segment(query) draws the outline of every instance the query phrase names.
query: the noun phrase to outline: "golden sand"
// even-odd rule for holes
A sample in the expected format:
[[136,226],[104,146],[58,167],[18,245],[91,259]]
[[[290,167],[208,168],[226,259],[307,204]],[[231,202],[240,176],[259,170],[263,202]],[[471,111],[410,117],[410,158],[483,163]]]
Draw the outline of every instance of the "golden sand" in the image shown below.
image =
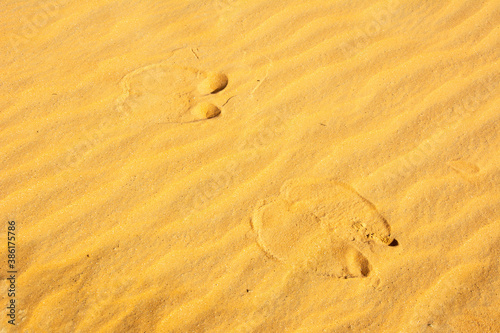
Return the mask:
[[[500,135],[500,3],[496,1],[326,0],[253,1],[231,0],[185,1],[134,1],[6,0],[1,2],[0,76],[1,212],[0,332],[409,332],[500,332]],[[8,322],[11,300],[15,300],[14,325]],[[8,246],[9,231],[15,235],[14,245]],[[12,268],[8,254],[16,253]]]

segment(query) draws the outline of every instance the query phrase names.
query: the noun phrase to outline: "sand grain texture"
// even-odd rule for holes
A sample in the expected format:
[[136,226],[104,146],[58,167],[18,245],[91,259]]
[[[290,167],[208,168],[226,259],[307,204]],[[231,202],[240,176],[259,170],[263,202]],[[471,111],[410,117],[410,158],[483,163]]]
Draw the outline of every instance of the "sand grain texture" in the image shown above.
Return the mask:
[[[6,1],[1,2],[0,107],[0,223],[0,301],[2,305],[0,332],[499,332],[500,178],[500,61],[500,3],[494,0],[476,1],[253,1],[231,0],[189,1]],[[17,308],[15,329],[7,324],[7,221],[16,221]]]

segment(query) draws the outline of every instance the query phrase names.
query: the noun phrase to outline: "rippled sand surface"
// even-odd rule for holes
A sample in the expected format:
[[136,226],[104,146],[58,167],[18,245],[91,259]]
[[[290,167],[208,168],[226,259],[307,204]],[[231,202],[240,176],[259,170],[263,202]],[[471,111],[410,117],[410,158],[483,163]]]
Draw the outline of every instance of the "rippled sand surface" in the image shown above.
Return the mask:
[[[73,1],[69,0],[5,1],[0,4],[0,121],[1,315],[0,332],[500,332],[500,301],[500,102],[500,5],[499,1],[326,0],[253,1],[231,0],[185,1]],[[9,220],[16,222],[15,326],[8,323],[9,283],[7,241]]]

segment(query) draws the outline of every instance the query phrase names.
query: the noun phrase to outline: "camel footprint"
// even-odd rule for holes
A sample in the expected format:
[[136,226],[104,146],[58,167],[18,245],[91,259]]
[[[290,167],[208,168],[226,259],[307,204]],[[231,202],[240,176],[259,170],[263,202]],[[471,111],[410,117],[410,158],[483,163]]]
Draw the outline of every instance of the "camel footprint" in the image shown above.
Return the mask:
[[373,267],[365,255],[371,244],[388,245],[393,242],[389,225],[372,204],[348,186],[331,180],[306,178],[290,179],[284,183],[278,196],[260,202],[255,209],[252,218],[252,225],[258,236],[257,241],[261,248],[270,256],[288,265],[312,271],[319,275],[343,278],[368,276]]
[[220,108],[211,102],[212,95],[221,91],[228,85],[228,77],[222,73],[207,72],[191,67],[174,65],[169,63],[159,63],[137,69],[126,75],[120,83],[123,93],[117,102],[119,110],[144,122],[157,123],[183,123],[204,120],[216,117],[221,113]]

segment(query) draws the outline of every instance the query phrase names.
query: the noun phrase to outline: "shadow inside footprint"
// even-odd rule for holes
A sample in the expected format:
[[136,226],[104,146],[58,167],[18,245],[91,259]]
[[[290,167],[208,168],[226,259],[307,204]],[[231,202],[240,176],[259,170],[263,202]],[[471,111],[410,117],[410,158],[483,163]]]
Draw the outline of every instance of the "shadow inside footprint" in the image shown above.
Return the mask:
[[279,196],[265,200],[258,204],[253,213],[252,224],[257,233],[259,246],[270,256],[286,264],[314,272],[319,275],[343,278],[368,276],[373,269],[364,252],[368,250],[367,243],[393,246],[395,241],[390,235],[390,227],[373,205],[348,186],[334,181],[322,179],[301,178],[289,180],[282,186]]

